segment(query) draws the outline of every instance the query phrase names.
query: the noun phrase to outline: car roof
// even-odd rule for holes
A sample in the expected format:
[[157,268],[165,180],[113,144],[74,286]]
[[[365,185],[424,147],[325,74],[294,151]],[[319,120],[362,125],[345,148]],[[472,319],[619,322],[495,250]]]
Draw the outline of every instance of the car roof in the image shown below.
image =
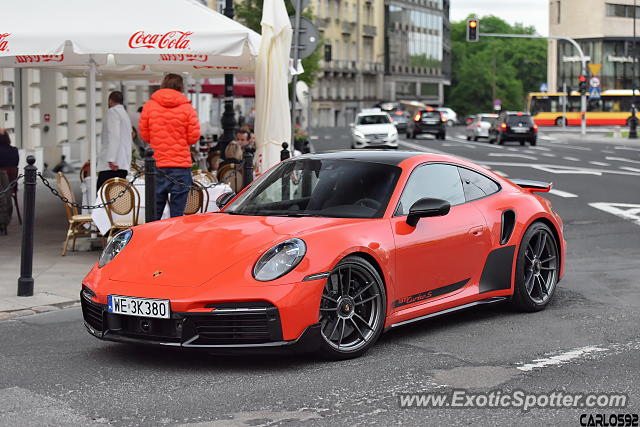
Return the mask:
[[469,163],[453,156],[439,154],[410,151],[394,150],[381,150],[350,150],[334,151],[319,153],[311,153],[298,156],[292,159],[340,160],[352,160],[393,165],[398,165],[406,160],[411,159],[411,163],[420,163],[432,161],[435,162],[450,162],[462,165]]
[[509,115],[517,115],[526,116],[530,116],[530,113],[526,112],[518,111],[507,111],[506,114]]

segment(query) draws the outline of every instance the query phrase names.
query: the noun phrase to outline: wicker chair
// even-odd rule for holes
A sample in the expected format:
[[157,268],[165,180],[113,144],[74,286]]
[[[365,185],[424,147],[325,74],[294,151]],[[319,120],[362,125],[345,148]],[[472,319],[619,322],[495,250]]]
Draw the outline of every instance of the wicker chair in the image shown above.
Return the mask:
[[212,173],[205,170],[200,169],[192,171],[192,175],[193,181],[197,182],[201,184],[205,187],[218,182],[216,176]]
[[241,164],[230,163],[221,167],[218,171],[219,182],[225,183],[229,185],[234,192],[238,193],[243,187],[243,173]]
[[[91,215],[85,215],[79,214],[77,207],[68,204],[63,202],[69,226],[63,248],[62,252],[62,256],[66,255],[69,239],[72,238],[72,251],[75,251],[76,239],[78,235],[89,235],[96,232],[92,220]],[[74,193],[66,177],[62,172],[58,172],[56,176],[56,181],[60,194],[71,202],[75,203]]]
[[195,181],[194,180],[192,187],[189,191],[186,204],[185,206],[184,215],[189,215],[206,212],[208,206],[209,200],[208,192],[206,190],[202,185]]
[[[136,188],[125,179],[119,178],[112,178],[104,182],[100,190],[100,195],[102,203],[107,203],[110,199],[114,198],[124,191],[124,194],[113,202],[105,207],[111,226],[108,236],[109,240],[116,232],[138,225],[140,205],[140,197]],[[125,220],[114,217],[114,214],[122,216],[131,214],[130,220]]]

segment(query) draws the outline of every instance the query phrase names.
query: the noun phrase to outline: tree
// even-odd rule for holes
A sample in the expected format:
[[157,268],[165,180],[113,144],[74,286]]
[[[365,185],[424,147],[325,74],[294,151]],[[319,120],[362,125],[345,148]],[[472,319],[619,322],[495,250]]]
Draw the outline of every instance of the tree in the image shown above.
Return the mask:
[[[263,0],[244,0],[236,5],[236,15],[239,21],[249,28],[261,34],[261,23],[263,4]],[[321,58],[322,46],[320,42],[314,53],[306,58],[302,59],[302,65],[304,69],[304,73],[298,76],[298,80],[307,83],[310,87],[314,84],[317,74],[320,69],[319,62]],[[290,0],[285,0],[285,4],[289,15],[292,16],[296,13]],[[312,9],[308,7],[301,15],[313,21],[314,17]]]
[[[445,96],[447,105],[462,114],[467,114],[493,111],[493,99],[501,99],[503,109],[516,110],[524,109],[527,93],[537,91],[541,83],[546,81],[547,42],[543,39],[528,39],[481,37],[479,43],[466,42],[466,20],[452,23],[451,29],[452,49],[452,73],[451,86],[446,89]],[[526,27],[520,24],[511,25],[496,16],[485,16],[480,19],[480,28],[483,33],[535,34],[535,27]]]

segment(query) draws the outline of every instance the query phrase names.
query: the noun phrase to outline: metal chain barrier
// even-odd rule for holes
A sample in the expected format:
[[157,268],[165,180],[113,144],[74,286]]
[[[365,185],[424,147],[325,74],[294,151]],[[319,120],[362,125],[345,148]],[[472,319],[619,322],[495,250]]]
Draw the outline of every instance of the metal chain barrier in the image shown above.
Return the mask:
[[21,179],[25,176],[23,174],[19,174],[16,179],[8,184],[7,188],[3,189],[5,190],[0,190],[0,196],[1,196],[13,189],[15,187],[16,187],[20,179]]
[[122,190],[115,196],[106,202],[95,205],[83,205],[76,202],[72,202],[67,198],[65,196],[61,195],[59,191],[51,185],[48,181],[42,174],[38,172],[37,174],[45,186],[50,190],[53,195],[57,197],[63,202],[70,206],[75,207],[79,209],[86,209],[91,210],[96,209],[103,208],[114,203],[118,199],[123,196],[131,187],[136,179],[140,177],[142,173],[137,171],[131,180],[127,181],[127,186]]

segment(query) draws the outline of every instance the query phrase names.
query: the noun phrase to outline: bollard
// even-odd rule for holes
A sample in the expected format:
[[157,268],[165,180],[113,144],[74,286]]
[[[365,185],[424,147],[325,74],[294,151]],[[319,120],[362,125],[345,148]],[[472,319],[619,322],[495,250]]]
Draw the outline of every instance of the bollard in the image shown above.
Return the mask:
[[291,153],[290,152],[288,149],[288,143],[284,142],[282,144],[282,149],[280,155],[281,161],[283,161],[289,158],[290,158]]
[[145,222],[148,223],[155,221],[157,217],[158,213],[156,213],[156,162],[153,157],[154,151],[150,148],[148,148],[145,153],[144,167],[145,171]]
[[31,155],[27,157],[27,165],[24,169],[24,178],[25,182],[23,204],[23,211],[24,215],[22,229],[21,264],[20,276],[18,280],[18,285],[17,296],[33,296],[34,286],[34,280],[32,276],[34,228],[35,216],[35,199],[37,172],[37,167],[34,166],[35,158]]
[[251,147],[247,147],[244,152],[243,161],[243,188],[248,186],[253,180],[254,158],[254,153],[255,149]]

